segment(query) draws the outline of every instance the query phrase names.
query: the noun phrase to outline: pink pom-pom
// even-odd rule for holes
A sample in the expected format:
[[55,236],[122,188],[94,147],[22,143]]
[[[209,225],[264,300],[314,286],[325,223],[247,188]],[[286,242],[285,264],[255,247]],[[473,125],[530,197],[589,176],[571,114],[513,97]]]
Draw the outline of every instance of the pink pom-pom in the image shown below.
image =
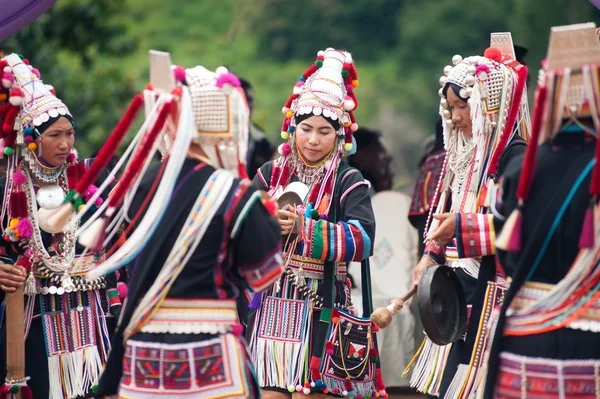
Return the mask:
[[541,61],[541,65],[543,69],[546,69],[547,64],[547,60],[546,58]]
[[291,118],[287,118],[285,121],[285,123],[287,126],[291,125]]
[[306,210],[304,206],[303,205],[299,205],[296,209],[296,213],[301,216],[304,215]]
[[344,127],[344,130],[345,134],[349,134],[351,132],[350,127]]
[[90,197],[94,195],[97,192],[98,188],[94,185],[90,185],[87,189],[84,194],[84,197]]
[[222,88],[225,84],[229,84],[234,87],[238,88],[241,87],[241,83],[238,77],[232,73],[226,73],[221,75],[217,78],[216,85],[217,87]]
[[4,72],[2,75],[2,84],[4,88],[11,88],[14,82],[14,77],[12,73]]
[[334,350],[330,348],[326,349],[326,354],[331,356],[332,355],[334,354]]
[[303,386],[301,385],[297,385],[296,388],[296,392],[302,392],[303,388]]
[[232,333],[236,336],[242,336],[244,331],[243,326],[239,324],[237,324],[232,326]]
[[291,147],[289,143],[285,143],[281,145],[281,155],[286,156],[290,154],[291,152]]
[[100,197],[96,199],[94,203],[97,207],[100,207],[103,203],[104,202],[103,198]]
[[304,86],[305,82],[300,80],[296,82],[295,87],[300,87]]
[[77,154],[75,152],[71,152],[67,157],[67,162],[70,162],[68,163],[75,161],[77,158]]
[[476,68],[476,75],[478,75],[482,72],[484,72],[488,74],[490,73],[490,69],[488,65],[484,64],[478,64]]
[[282,110],[282,114],[286,115],[290,110],[289,108],[285,107],[283,107]]
[[174,76],[176,80],[176,81],[181,82],[185,81],[186,77],[186,73],[185,68],[184,68],[180,66],[176,66],[173,70]]
[[378,332],[380,329],[377,325],[373,324],[372,329],[373,327],[373,332]]
[[347,91],[349,92],[353,92],[353,88],[352,84],[348,84],[345,86]]
[[25,183],[27,179],[24,173],[19,170],[13,174],[13,183],[17,185],[21,185]]
[[29,248],[25,250],[24,255],[27,258],[31,258],[34,254],[35,253],[33,249],[31,248]]
[[28,218],[22,218],[17,224],[14,228],[18,233],[20,238],[29,238],[32,236],[33,232],[33,228]]
[[352,132],[356,132],[358,129],[358,124],[356,123],[352,123],[350,127],[350,129]]
[[117,285],[117,291],[119,295],[119,296],[122,300],[126,298],[128,293],[128,285],[123,282],[118,282]]
[[38,69],[34,68],[32,68],[31,71],[38,79],[41,79],[41,74]]
[[33,137],[31,136],[26,136],[25,135],[24,140],[26,143],[30,143],[33,142]]

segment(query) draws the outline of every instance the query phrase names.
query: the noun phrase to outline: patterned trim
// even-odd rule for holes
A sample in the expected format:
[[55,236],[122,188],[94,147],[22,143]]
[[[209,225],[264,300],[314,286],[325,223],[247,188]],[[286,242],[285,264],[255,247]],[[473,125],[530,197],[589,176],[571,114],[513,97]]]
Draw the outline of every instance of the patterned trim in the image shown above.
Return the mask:
[[143,342],[128,340],[123,363],[123,373],[119,393],[119,398],[134,398],[138,399],[165,398],[242,398],[251,396],[248,386],[246,363],[246,351],[233,335],[227,334],[210,340],[172,345],[161,343]]
[[528,357],[518,355],[502,351],[500,355],[500,363],[495,398],[534,398],[555,399],[574,398],[585,399],[600,398],[600,360],[596,359],[588,360],[564,360]]
[[106,292],[108,299],[109,304],[111,307],[116,306],[121,306],[121,302],[118,291],[114,288],[111,288],[106,290]]
[[326,261],[343,262],[360,261],[371,254],[371,241],[369,237],[358,220],[351,220],[347,222],[339,222],[335,224],[322,220],[316,221],[310,218],[306,218],[309,234],[312,233],[312,244],[310,250],[310,257],[316,259]]
[[283,272],[283,258],[279,247],[275,247],[264,259],[258,263],[240,268],[240,272],[252,290],[257,291],[262,291],[274,283]]
[[433,260],[437,264],[445,264],[445,251],[446,247],[435,241],[431,241],[425,245],[424,255],[428,257]]
[[493,221],[493,214],[464,213],[456,213],[456,239],[459,258],[473,258],[495,254],[495,240],[496,236]]
[[[293,254],[286,266],[298,272],[302,269],[302,273],[303,277],[323,280],[324,276],[324,261],[296,255]],[[336,279],[339,281],[345,281],[347,272],[347,264],[342,262],[335,262],[335,267]],[[283,257],[287,258],[287,254],[285,252]]]
[[166,299],[158,310],[153,314],[152,319],[143,326],[141,331],[148,333],[191,334],[207,333],[210,334],[222,334],[232,331],[233,327],[238,324],[238,320],[235,300]]

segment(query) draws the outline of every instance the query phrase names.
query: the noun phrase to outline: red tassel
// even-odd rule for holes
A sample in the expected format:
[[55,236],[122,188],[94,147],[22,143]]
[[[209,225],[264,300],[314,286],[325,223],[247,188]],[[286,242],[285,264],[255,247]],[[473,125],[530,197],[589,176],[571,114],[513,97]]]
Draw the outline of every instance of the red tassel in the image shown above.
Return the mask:
[[1,390],[0,393],[0,398],[5,399],[9,398],[11,394],[11,387],[5,384],[6,385],[3,385]]
[[311,203],[315,205],[316,206],[317,204],[315,203],[320,190],[321,184],[322,183],[315,183],[309,197],[309,203]]
[[517,199],[524,201],[528,198],[533,177],[537,153],[538,142],[541,128],[547,93],[546,87],[539,87],[537,91],[532,123],[532,133],[523,165],[521,177],[519,183],[517,194]]
[[281,168],[276,166],[277,167],[274,167],[271,174],[270,187],[270,188],[274,188],[277,183],[277,179],[278,180],[281,173]]
[[95,182],[101,172],[106,166],[116,151],[132,124],[143,103],[143,97],[138,93],[132,101],[124,116],[119,122],[102,148],[87,172],[86,172],[77,185],[76,190],[81,196],[86,191],[89,186]]
[[[133,157],[130,165],[125,172],[120,182],[116,187],[113,194],[109,198],[109,203],[108,207],[115,207],[119,206],[125,194],[136,177],[139,173],[153,146],[159,134],[162,130],[172,105],[172,101],[165,103],[149,133],[143,137],[141,143]],[[90,168],[90,171],[96,163],[95,161]],[[89,182],[85,187],[89,186],[92,182]],[[80,190],[80,184],[76,189]]]
[[248,178],[246,167],[243,163],[239,162],[238,163],[238,176],[240,179],[244,179]]
[[595,244],[595,238],[594,215],[594,208],[593,203],[587,209],[585,214],[583,226],[580,237],[579,244],[579,248],[593,248]]
[[508,243],[508,251],[517,252],[521,250],[522,246],[522,212],[519,211],[516,216],[512,233]]
[[26,218],[28,215],[26,194],[20,191],[18,192],[13,191],[10,196],[10,216],[18,218]]
[[16,264],[22,267],[28,272],[30,271],[31,267],[31,263],[28,257],[23,257],[17,261]]
[[287,101],[285,105],[285,108],[290,108],[291,104],[299,95],[295,94],[292,94]]
[[378,368],[376,371],[376,389],[380,391],[385,390],[385,385],[383,381],[381,370],[381,369]]
[[334,348],[333,343],[329,342],[327,342],[326,345],[326,354],[331,356],[332,355],[334,354]]
[[[72,165],[67,168],[67,174],[68,186],[69,190],[70,190],[74,189],[77,185],[79,180],[78,177],[78,170],[77,165]],[[96,162],[95,160],[94,163]]]
[[351,381],[352,380],[347,379],[346,381],[345,379],[345,388],[347,392],[352,392],[354,389],[354,387]]
[[319,69],[316,65],[316,63],[313,63],[303,74],[302,76],[306,79],[313,75],[316,70]]
[[33,399],[33,395],[30,387],[29,386],[28,386],[21,387],[21,391],[20,389],[21,395],[21,399]]
[[310,360],[310,368],[313,380],[321,380],[320,369],[321,358],[314,356],[312,356]]
[[291,173],[289,166],[288,167],[287,165],[283,167],[281,174],[282,174],[280,183],[282,186],[286,186]]
[[498,144],[494,151],[488,170],[488,174],[495,176],[500,159],[500,158],[510,138],[514,128],[515,123],[521,107],[521,103],[528,74],[528,70],[526,66],[522,66],[517,72],[518,78],[517,86],[516,87],[513,100],[511,104],[506,123]]
[[[20,108],[15,106],[13,106],[8,109],[8,111],[5,116],[2,130],[5,133],[9,136],[13,136],[9,134],[12,133],[14,129],[14,123],[17,116],[19,112]],[[12,142],[11,145],[12,147]]]
[[369,352],[369,357],[378,357],[378,352],[376,348],[371,348]]

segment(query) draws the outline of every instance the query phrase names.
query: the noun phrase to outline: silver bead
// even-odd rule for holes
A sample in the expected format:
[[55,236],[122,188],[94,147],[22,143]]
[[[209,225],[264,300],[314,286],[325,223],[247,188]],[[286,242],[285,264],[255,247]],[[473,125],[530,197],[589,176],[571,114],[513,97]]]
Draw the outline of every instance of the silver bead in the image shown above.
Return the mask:
[[444,109],[443,112],[443,117],[447,119],[451,118],[451,113],[448,109]]
[[471,75],[468,75],[465,81],[467,85],[472,86],[475,82],[475,77]]
[[455,65],[459,64],[463,59],[462,56],[458,55],[453,56],[452,59],[452,63]]
[[454,126],[454,124],[452,120],[451,119],[447,119],[449,120],[446,120],[446,124],[448,128],[453,128]]
[[473,88],[470,87],[466,89],[466,97],[471,97],[471,96],[473,92]]
[[440,76],[439,82],[441,86],[445,86],[446,82],[447,82],[447,78],[446,76],[442,76],[441,78]]
[[446,99],[447,98],[442,98],[440,101],[441,106],[444,108],[446,108],[448,104],[448,103]]
[[475,74],[476,71],[476,67],[473,65],[469,65],[467,68],[467,72],[470,74]]
[[439,96],[442,98],[444,98],[443,88],[440,88],[438,92]]
[[449,65],[448,65],[444,67],[444,74],[447,76],[452,71],[453,67]]
[[459,92],[460,97],[465,98],[469,97],[467,95],[467,89],[465,88],[461,88]]

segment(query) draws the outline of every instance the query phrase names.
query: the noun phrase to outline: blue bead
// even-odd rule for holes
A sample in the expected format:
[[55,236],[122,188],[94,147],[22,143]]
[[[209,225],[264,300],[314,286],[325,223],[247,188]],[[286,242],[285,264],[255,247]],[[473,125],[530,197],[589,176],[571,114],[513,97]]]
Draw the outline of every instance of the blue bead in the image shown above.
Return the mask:
[[289,133],[293,133],[295,130],[296,129],[292,126],[289,126],[287,130]]
[[29,127],[28,127],[24,129],[24,134],[30,136],[33,134],[33,128]]
[[302,75],[299,79],[300,81],[305,82],[306,80],[307,79],[303,76]]

